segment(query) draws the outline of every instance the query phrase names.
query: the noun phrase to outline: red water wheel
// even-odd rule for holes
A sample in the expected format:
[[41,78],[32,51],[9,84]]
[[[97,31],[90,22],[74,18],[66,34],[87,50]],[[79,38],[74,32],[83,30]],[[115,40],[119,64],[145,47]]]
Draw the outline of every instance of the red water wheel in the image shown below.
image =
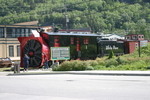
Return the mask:
[[41,59],[42,55],[42,46],[40,42],[36,40],[29,40],[26,44],[23,49],[23,54],[27,54],[30,58],[29,63],[29,67],[35,67],[40,66],[40,65],[42,61],[42,57]]

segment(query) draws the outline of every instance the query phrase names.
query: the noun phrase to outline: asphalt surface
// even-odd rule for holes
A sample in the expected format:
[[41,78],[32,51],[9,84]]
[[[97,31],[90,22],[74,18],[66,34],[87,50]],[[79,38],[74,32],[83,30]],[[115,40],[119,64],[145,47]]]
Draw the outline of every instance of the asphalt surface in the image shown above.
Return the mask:
[[120,75],[125,76],[150,76],[150,71],[109,71],[103,70],[99,71],[101,70],[83,71],[53,71],[50,69],[38,69],[34,70],[30,70],[27,72],[20,71],[19,73],[15,72],[17,73],[12,72],[14,71],[0,72],[0,75],[8,76],[19,75],[45,75],[50,74],[48,75],[55,74],[68,74],[83,75],[118,75],[122,76]]

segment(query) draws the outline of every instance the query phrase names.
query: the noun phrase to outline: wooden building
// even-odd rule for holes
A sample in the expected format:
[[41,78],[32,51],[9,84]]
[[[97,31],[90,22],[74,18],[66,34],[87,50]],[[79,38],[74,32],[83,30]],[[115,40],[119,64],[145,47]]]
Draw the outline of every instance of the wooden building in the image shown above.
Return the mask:
[[0,25],[0,58],[4,58],[9,57],[10,59],[15,61],[16,60],[20,60],[20,44],[17,38],[18,37],[26,37],[31,35],[31,30],[33,30],[34,28],[34,30],[38,28],[37,23],[38,25],[38,21],[32,21],[30,22],[18,23],[11,25]]

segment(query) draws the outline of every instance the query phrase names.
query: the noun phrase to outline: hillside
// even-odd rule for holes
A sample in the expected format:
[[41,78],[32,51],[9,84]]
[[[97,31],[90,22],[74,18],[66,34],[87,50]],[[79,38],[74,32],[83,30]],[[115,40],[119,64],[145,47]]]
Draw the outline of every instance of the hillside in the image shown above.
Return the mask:
[[56,27],[61,28],[66,28],[66,16],[68,16],[69,22],[67,22],[68,28],[72,29],[75,28],[91,27],[92,31],[95,33],[99,32],[108,33],[116,33],[121,35],[130,34],[144,34],[147,39],[150,39],[150,7],[150,1],[148,0],[133,0],[130,2],[131,0],[1,0],[0,3],[0,24],[10,24],[22,22],[38,20],[40,25],[44,23],[48,25],[52,25],[54,23]]

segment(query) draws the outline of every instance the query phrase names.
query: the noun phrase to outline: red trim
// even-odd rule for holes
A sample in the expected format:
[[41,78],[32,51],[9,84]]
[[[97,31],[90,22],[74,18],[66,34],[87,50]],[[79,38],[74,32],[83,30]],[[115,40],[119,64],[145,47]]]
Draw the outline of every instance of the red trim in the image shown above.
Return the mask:
[[76,51],[80,51],[80,38],[77,38],[76,45]]
[[54,36],[54,47],[60,47],[60,36]]

